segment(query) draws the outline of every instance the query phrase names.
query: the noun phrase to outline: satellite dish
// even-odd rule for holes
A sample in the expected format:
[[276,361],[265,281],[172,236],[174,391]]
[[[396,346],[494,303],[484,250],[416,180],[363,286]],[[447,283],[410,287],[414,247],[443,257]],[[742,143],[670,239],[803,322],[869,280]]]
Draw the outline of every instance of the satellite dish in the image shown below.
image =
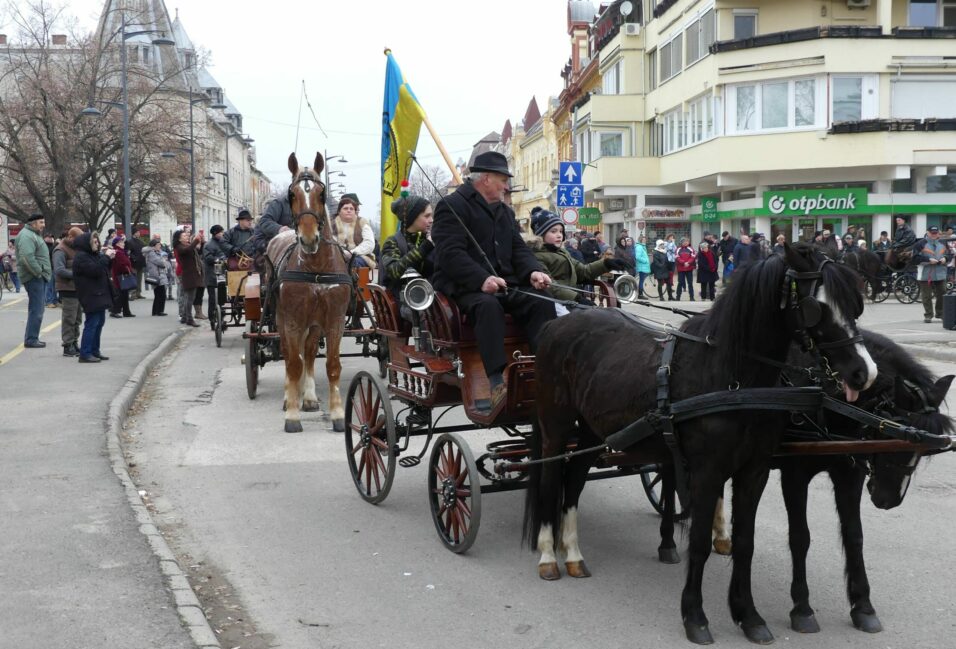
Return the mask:
[[624,1],[620,6],[619,10],[621,15],[626,18],[631,13],[633,9],[633,4],[629,1]]

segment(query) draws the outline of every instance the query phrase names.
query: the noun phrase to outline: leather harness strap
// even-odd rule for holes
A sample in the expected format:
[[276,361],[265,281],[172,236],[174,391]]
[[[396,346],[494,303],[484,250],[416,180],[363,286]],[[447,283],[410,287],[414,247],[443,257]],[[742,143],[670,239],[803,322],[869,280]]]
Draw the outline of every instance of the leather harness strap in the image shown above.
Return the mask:
[[352,280],[349,275],[341,273],[315,273],[300,271],[296,271],[282,270],[279,275],[280,281],[285,281],[320,284],[352,284]]

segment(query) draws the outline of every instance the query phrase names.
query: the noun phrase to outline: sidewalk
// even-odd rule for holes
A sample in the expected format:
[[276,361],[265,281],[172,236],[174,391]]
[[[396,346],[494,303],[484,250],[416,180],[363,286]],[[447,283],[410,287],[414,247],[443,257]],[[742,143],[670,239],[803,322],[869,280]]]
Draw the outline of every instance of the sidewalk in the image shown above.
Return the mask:
[[[121,463],[115,473],[111,458],[117,457],[116,443],[108,443],[110,421],[115,426],[125,415],[126,404],[139,385],[131,378],[140,363],[154,350],[171,346],[180,327],[176,317],[149,317],[150,298],[131,303],[137,318],[107,319],[101,351],[111,359],[96,365],[83,365],[61,355],[59,328],[44,335],[48,348],[22,351],[0,366],[0,590],[0,649],[63,648],[91,649],[134,648],[192,649],[197,644],[181,621],[171,587],[178,585],[151,546],[158,541],[145,535],[153,531],[141,505],[134,512],[136,494]],[[111,403],[115,401],[112,418],[107,415]]]

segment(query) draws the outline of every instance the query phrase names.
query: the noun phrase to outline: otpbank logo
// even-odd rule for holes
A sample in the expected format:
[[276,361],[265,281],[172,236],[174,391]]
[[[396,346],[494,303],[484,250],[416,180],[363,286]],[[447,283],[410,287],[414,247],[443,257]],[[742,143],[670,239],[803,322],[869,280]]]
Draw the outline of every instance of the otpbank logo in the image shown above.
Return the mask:
[[863,188],[847,188],[841,189],[806,190],[768,192],[764,193],[764,203],[767,210],[774,215],[797,215],[853,213],[866,206],[867,190]]

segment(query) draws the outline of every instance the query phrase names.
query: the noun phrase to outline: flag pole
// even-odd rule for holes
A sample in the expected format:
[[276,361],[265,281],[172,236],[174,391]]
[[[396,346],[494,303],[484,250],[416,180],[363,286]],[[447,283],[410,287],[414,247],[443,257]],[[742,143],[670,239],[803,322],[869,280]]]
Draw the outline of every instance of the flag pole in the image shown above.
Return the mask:
[[462,181],[458,168],[452,161],[448,153],[423,110],[423,122],[447,165],[456,183],[460,185]]

